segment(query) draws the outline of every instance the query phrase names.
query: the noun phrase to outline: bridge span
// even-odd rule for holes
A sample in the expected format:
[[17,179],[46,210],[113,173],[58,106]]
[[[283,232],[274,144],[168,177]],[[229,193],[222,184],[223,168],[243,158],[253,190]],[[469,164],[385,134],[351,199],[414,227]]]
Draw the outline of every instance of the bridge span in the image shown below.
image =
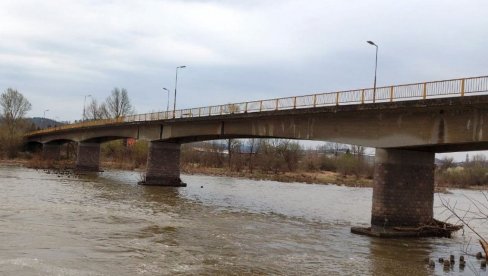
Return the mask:
[[78,142],[77,168],[81,170],[100,171],[100,144],[106,141],[128,138],[142,139],[150,142],[145,183],[147,185],[181,186],[179,162],[180,144],[198,141],[233,138],[282,138],[338,142],[376,148],[372,216],[372,227],[415,226],[430,223],[433,219],[434,167],[435,153],[476,150],[488,150],[488,76],[469,78],[352,90],[249,102],[134,115],[115,119],[92,121],[39,130],[26,135],[26,142],[42,144],[44,157],[52,159],[59,158],[61,144],[71,141]]

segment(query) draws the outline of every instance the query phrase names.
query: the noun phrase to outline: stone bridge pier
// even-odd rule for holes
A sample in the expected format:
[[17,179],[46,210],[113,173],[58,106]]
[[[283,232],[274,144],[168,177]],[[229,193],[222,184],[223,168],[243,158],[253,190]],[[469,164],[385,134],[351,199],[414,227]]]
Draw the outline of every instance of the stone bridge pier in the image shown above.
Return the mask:
[[150,141],[149,150],[147,161],[147,166],[145,180],[138,183],[144,185],[180,187],[184,187],[187,185],[180,180],[180,152],[181,146],[179,143],[175,143],[160,141]]
[[42,158],[48,160],[56,160],[60,159],[61,147],[61,145],[56,143],[44,143],[42,146]]
[[435,152],[428,152],[398,149],[376,149],[373,194],[371,225],[371,233],[366,233],[373,235],[386,232],[392,232],[393,227],[415,227],[426,224],[431,224],[433,220],[433,213],[435,156]]
[[77,152],[76,169],[79,171],[85,171],[96,172],[100,171],[100,143],[90,142],[79,142],[78,145]]

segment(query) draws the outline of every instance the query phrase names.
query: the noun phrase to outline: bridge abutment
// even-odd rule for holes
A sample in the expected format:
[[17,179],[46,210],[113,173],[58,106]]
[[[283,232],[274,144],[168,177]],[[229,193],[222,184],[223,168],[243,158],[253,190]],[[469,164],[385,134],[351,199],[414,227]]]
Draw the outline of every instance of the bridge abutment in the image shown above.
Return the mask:
[[42,155],[43,159],[50,160],[56,160],[60,159],[61,145],[57,144],[54,144],[46,143],[42,145]]
[[158,141],[150,142],[145,180],[138,183],[144,185],[184,187],[187,185],[180,180],[180,153],[181,145],[177,143],[173,143]]
[[100,143],[94,143],[80,142],[78,143],[77,156],[76,165],[76,169],[80,171],[91,171],[96,172],[100,171]]

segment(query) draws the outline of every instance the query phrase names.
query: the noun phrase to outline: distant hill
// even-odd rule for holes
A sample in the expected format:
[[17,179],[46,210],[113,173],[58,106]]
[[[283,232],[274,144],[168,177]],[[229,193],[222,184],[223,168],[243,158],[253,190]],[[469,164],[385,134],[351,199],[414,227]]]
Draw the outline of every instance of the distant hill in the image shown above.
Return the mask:
[[66,122],[58,122],[54,120],[48,118],[34,117],[32,118],[27,118],[27,120],[30,120],[33,125],[35,129],[41,129],[50,127],[59,126],[67,124]]

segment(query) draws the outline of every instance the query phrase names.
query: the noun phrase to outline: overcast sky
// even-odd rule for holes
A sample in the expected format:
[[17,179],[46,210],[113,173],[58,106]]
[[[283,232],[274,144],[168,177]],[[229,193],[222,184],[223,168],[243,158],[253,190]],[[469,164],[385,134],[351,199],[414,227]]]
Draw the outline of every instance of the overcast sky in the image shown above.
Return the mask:
[[189,66],[179,73],[177,106],[183,108],[366,87],[372,86],[374,71],[374,47],[365,42],[371,39],[379,45],[378,86],[385,85],[483,75],[487,75],[488,53],[488,0],[461,1],[409,1],[323,0],[297,1],[277,0],[221,1],[216,0],[128,1],[81,1],[41,1],[1,0],[0,5],[0,89],[15,88],[25,95],[34,106],[28,116],[42,116],[45,109],[50,109],[46,116],[58,120],[81,119],[84,95],[90,94],[98,100],[104,100],[115,86],[126,88],[138,113],[142,113],[166,109],[167,96],[162,88],[174,89],[175,67],[181,65]]

